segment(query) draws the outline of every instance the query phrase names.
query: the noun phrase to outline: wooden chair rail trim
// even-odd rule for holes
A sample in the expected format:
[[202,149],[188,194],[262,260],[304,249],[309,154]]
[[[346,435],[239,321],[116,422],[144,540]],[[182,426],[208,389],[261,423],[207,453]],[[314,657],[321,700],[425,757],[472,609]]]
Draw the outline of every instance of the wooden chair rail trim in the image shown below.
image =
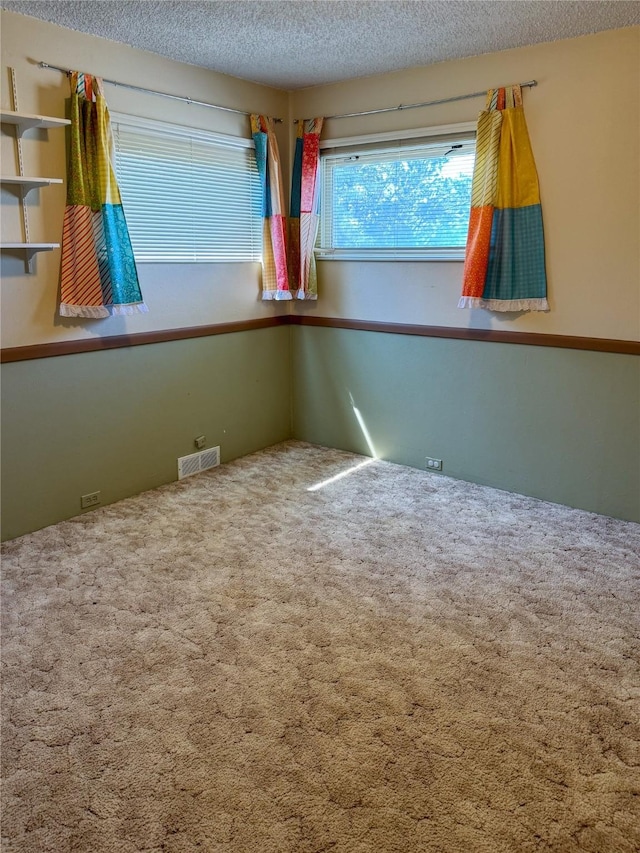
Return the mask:
[[289,325],[295,325],[343,329],[415,336],[574,349],[623,354],[640,355],[640,341],[494,330],[469,329],[457,327],[429,326],[298,315],[279,315],[273,317],[209,325],[69,341],[62,341],[25,346],[4,348],[0,351],[0,362],[13,362],[167,342]]

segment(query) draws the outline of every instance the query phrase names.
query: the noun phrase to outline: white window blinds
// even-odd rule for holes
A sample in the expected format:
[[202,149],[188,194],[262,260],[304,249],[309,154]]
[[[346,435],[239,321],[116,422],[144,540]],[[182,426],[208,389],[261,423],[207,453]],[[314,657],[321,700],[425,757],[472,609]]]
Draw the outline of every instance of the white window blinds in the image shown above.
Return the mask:
[[117,175],[136,262],[223,262],[260,261],[262,248],[262,230],[260,184],[251,140],[220,135],[116,114],[112,116]]

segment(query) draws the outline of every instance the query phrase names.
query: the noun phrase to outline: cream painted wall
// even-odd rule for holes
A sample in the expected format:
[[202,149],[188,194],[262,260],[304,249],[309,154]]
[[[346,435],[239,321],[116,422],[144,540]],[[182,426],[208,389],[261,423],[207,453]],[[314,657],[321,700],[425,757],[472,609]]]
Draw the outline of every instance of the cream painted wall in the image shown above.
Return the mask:
[[[637,340],[640,336],[640,114],[640,27],[615,31],[289,93],[228,77],[19,15],[2,12],[2,107],[11,107],[8,67],[16,68],[20,109],[63,117],[69,84],[60,73],[38,69],[37,60],[90,70],[102,76],[247,110],[257,110],[285,118],[278,128],[286,184],[290,171],[293,117],[348,112],[437,99],[515,81],[538,79],[539,87],[525,91],[525,108],[540,178],[546,238],[550,313],[519,316],[457,309],[462,263],[319,262],[319,299],[317,303],[263,303],[259,298],[258,265],[140,265],[140,278],[150,314],[88,322],[57,318],[59,251],[38,255],[35,275],[25,275],[22,259],[2,254],[2,344],[6,347],[265,317],[291,310],[321,316],[457,327],[485,328]],[[249,135],[247,118],[107,86],[110,109],[234,134]],[[480,99],[377,116],[327,121],[323,134],[325,138],[474,120],[482,105]],[[64,131],[31,131],[24,143],[26,167],[31,174],[65,176]],[[29,196],[32,239],[59,241],[65,194],[64,186],[33,191]],[[19,239],[17,199],[3,190],[2,239]],[[2,129],[3,172],[16,172],[12,140]]]
[[[37,255],[34,275],[25,275],[23,259],[2,253],[2,347],[9,347],[267,317],[288,311],[286,303],[262,302],[259,297],[259,264],[199,264],[179,265],[139,264],[139,275],[149,314],[89,321],[57,318],[60,250]],[[99,76],[248,111],[257,111],[288,119],[288,96],[284,92],[169,60],[156,55],[12,13],[2,12],[2,109],[12,109],[9,68],[15,68],[20,111],[64,117],[69,90],[65,75],[36,67],[38,61],[90,71]],[[251,131],[247,117],[168,100],[108,85],[105,90],[111,110],[247,137]],[[36,131],[24,135],[25,173],[39,176],[64,177],[66,169],[65,132],[61,130]],[[65,198],[64,185],[33,191],[28,196],[31,240],[37,242],[60,242]],[[22,241],[16,195],[2,189],[2,241]],[[18,174],[11,127],[2,125],[2,174]],[[284,157],[290,141],[286,121],[278,129]]]
[[[576,39],[539,45],[375,77],[297,91],[290,96],[294,116],[330,115],[440,99],[510,83],[537,79],[539,86],[525,90],[524,105],[540,179],[546,241],[550,312],[516,315],[457,309],[463,263],[378,263],[319,261],[319,302],[294,305],[297,312],[331,317],[637,340],[640,336],[640,28],[629,28]],[[427,108],[325,122],[323,139],[475,120],[483,105],[481,98]]]

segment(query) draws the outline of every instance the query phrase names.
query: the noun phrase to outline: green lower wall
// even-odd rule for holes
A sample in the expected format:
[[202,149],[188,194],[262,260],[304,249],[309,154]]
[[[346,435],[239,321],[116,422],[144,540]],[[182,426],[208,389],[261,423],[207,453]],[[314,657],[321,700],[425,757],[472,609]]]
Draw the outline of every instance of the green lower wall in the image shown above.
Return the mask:
[[379,458],[424,469],[426,455],[444,459],[444,474],[621,518],[640,521],[640,358],[633,356],[564,349],[442,339],[313,327],[292,327],[294,438],[371,455],[370,443]]
[[100,490],[103,505],[177,479],[177,457],[195,452],[193,438],[205,433],[208,447],[220,445],[223,463],[290,437],[290,330],[286,326],[245,332],[76,355],[4,364],[2,368],[2,535],[5,540],[79,514],[81,495]]
[[444,474],[622,518],[640,521],[640,359],[632,356],[549,348],[428,338],[370,332],[296,326],[283,327],[2,365],[2,536],[5,540],[79,514],[81,495],[100,490],[103,505],[177,479],[176,458],[194,452],[193,437],[205,433],[208,446],[220,445],[223,463],[293,436],[316,444],[347,449],[423,469],[426,455],[444,459]]

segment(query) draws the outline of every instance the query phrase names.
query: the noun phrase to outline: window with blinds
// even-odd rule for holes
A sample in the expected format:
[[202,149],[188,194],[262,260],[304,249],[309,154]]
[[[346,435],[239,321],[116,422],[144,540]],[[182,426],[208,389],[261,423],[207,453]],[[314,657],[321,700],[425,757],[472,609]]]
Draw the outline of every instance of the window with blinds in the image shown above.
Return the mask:
[[112,114],[111,118],[115,145],[115,166],[136,262],[260,262],[262,249],[262,202],[252,140],[220,135],[153,121]]
[[321,214],[317,254],[320,258],[351,259],[463,259],[470,212],[472,176],[475,158],[475,137],[467,135],[423,140],[410,139],[329,150],[321,158]]

